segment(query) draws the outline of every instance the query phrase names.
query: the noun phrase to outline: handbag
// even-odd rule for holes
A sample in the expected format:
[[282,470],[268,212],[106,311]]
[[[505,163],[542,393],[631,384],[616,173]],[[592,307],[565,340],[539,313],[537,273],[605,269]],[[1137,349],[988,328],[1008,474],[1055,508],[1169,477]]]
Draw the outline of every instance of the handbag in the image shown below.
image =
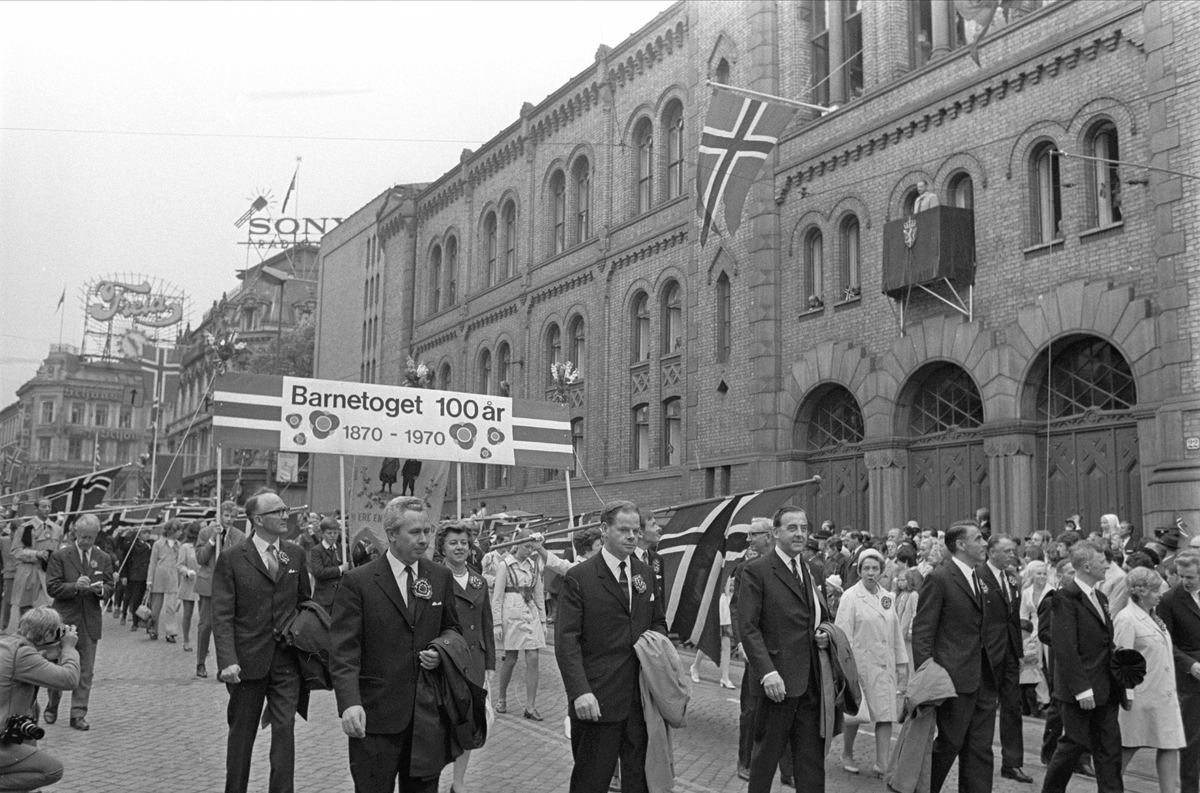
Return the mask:
[[847,725],[855,725],[870,724],[874,722],[869,710],[867,701],[860,684],[859,690],[860,694],[860,705],[857,712],[853,713],[847,711],[844,714],[844,723]]
[[135,612],[135,616],[144,622],[148,622],[151,621],[153,612],[148,605],[144,604],[138,606]]

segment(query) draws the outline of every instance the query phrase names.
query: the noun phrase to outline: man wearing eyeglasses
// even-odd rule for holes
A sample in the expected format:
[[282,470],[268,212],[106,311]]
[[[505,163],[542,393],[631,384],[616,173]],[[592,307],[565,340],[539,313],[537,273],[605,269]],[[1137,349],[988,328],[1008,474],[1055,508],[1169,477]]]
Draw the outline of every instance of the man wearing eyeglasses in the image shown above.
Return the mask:
[[245,793],[249,779],[253,746],[265,700],[271,729],[269,793],[292,793],[294,789],[294,720],[300,704],[302,686],[299,663],[294,650],[278,641],[300,603],[312,597],[304,552],[298,545],[282,540],[287,532],[287,506],[275,492],[265,489],[245,502],[246,513],[254,532],[253,537],[222,552],[216,563],[212,587],[213,634],[220,678],[226,683],[229,695],[226,793]]

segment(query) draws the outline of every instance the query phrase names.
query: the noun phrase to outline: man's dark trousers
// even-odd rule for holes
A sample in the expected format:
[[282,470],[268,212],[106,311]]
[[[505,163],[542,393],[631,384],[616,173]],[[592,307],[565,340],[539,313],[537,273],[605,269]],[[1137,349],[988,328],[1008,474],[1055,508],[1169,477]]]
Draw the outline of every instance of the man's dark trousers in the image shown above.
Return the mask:
[[267,677],[227,685],[230,697],[227,709],[228,725],[226,793],[243,793],[247,791],[254,743],[266,698],[271,729],[269,793],[291,793],[294,789],[294,723],[301,686],[300,667],[294,652],[277,645]]
[[1099,704],[1091,710],[1084,710],[1078,703],[1060,701],[1059,706],[1063,717],[1064,731],[1049,765],[1043,783],[1042,793],[1063,793],[1084,752],[1090,748],[1093,759],[1099,793],[1121,793],[1123,786],[1121,774],[1121,738],[1117,714],[1119,705],[1114,702]]
[[817,663],[810,664],[810,679],[802,696],[787,698],[778,703],[765,696],[758,699],[755,717],[754,745],[750,766],[749,793],[768,793],[771,789],[778,764],[781,773],[788,773],[782,769],[782,756],[790,753],[794,782],[809,789],[824,790],[825,769],[824,762],[824,740],[820,735],[820,699],[821,687],[817,677]]
[[[743,674],[740,693],[739,743],[738,750],[738,763],[740,767],[749,769],[753,749],[756,714],[760,699],[751,693],[750,680],[751,673],[747,665]],[[785,748],[780,760],[779,767],[780,773],[785,777],[793,777],[793,764],[791,752]]]
[[400,793],[436,793],[438,786],[438,776],[431,779],[418,779],[405,775],[411,764],[412,734],[412,721],[402,733],[391,734],[367,734],[364,739],[349,738],[349,760],[356,793],[392,793],[397,790],[398,777]]
[[627,717],[624,722],[590,722],[571,717],[571,742],[575,762],[569,789],[577,793],[606,793],[617,766],[617,760],[621,759],[621,789],[623,793],[646,793],[645,762],[648,736],[640,696],[634,696]]
[[[956,759],[959,763],[959,790],[965,793],[988,790],[992,788],[993,754],[992,744],[995,732],[998,695],[986,653],[981,653],[982,666],[979,687],[974,693],[961,693],[937,706],[937,735],[933,750],[931,781],[931,791],[940,791]],[[964,741],[969,734],[970,741]]]

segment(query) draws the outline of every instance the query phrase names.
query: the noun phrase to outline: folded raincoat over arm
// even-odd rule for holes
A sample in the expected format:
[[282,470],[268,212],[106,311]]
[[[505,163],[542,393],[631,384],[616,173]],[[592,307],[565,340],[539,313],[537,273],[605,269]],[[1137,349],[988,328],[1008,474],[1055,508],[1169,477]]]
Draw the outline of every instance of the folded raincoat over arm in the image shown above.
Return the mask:
[[900,717],[903,723],[898,740],[892,752],[885,779],[889,789],[898,793],[929,793],[931,786],[931,770],[932,752],[936,727],[936,708],[943,702],[956,696],[956,690],[947,671],[931,659],[927,659],[910,679],[904,709]]
[[654,631],[645,631],[633,646],[640,664],[639,683],[648,736],[645,770],[649,793],[670,793],[674,784],[673,757],[670,729],[685,727],[686,710],[690,696],[688,681],[675,648],[667,637]]

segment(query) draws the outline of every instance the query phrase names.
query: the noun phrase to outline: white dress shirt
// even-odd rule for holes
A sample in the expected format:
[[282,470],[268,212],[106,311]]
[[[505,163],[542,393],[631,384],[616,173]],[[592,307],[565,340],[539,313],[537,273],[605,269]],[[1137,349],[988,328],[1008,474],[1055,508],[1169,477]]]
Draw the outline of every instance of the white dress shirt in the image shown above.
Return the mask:
[[975,596],[979,597],[979,592],[977,588],[976,577],[976,573],[974,569],[954,556],[949,557],[959,568],[965,576]]
[[[396,581],[405,604],[408,605],[409,587],[409,582],[406,571],[406,564],[393,555],[390,548],[389,548],[385,555],[391,568],[392,573]],[[417,562],[411,564],[413,581],[418,577]]]
[[[265,568],[269,571],[273,563],[282,564],[277,556],[278,550],[278,546],[276,542],[266,542],[259,533],[254,533],[252,540],[260,556]],[[276,556],[273,562],[270,548],[275,548]]]
[[633,575],[632,566],[629,559],[621,560],[605,548],[601,548],[601,553],[603,560],[614,576],[614,580],[620,583],[620,571],[619,566],[624,560],[626,569],[626,576],[627,580],[625,585],[628,602],[632,604],[632,581]]
[[1001,592],[1006,595],[1006,599],[1011,605],[1013,597],[1012,588],[1009,584],[1007,576],[1003,571],[993,565],[990,560],[986,564],[989,569],[1001,588]]

